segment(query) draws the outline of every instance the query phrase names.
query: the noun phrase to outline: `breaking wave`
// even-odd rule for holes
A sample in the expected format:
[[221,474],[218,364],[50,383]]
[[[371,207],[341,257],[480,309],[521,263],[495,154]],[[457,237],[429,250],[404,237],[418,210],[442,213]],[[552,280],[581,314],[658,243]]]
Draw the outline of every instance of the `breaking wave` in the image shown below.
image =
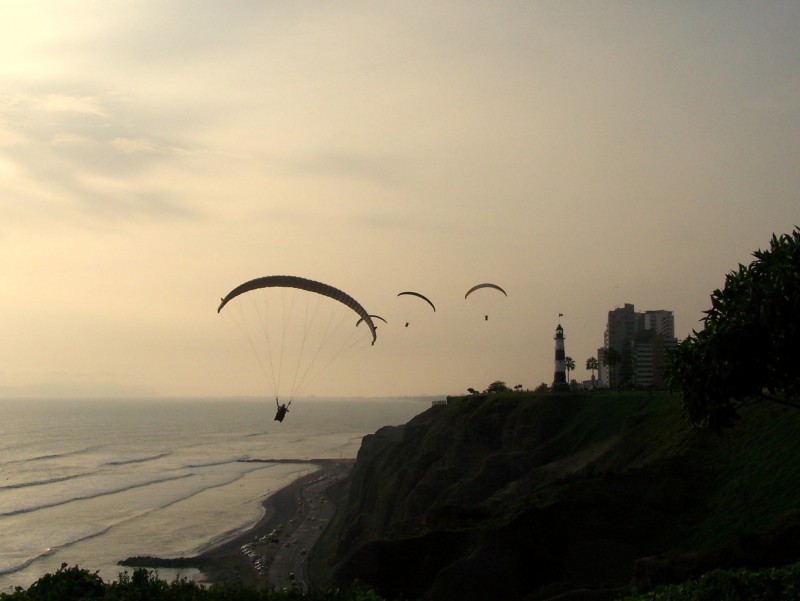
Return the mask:
[[26,507],[2,513],[0,513],[0,517],[5,517],[29,513],[63,505],[76,501],[87,500],[116,494],[127,491],[150,486],[155,484],[187,478],[194,476],[193,472],[180,475],[149,480],[145,482],[140,482],[112,489],[99,491],[91,494],[74,496],[67,499],[63,499],[55,502]]
[[0,490],[17,489],[40,486],[72,480],[92,475],[92,472],[86,472],[82,473],[74,474],[35,481],[15,483],[16,484],[0,485]]
[[129,459],[119,460],[110,461],[103,464],[109,466],[116,466],[140,463],[145,463],[151,461],[155,461],[164,457],[170,456],[171,453],[166,452],[155,455],[133,458]]

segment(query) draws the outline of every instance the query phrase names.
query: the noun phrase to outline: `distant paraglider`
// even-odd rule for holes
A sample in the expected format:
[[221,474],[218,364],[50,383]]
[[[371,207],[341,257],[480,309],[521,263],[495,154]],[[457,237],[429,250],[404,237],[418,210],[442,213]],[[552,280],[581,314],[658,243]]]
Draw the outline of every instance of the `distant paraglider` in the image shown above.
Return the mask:
[[412,295],[420,298],[427,302],[430,305],[434,312],[436,311],[435,305],[432,302],[432,301],[425,296],[417,292],[409,291],[405,291],[397,294],[397,296],[408,295]]
[[[425,296],[420,293],[412,291],[406,291],[398,293],[398,297],[406,295],[409,295],[417,297],[423,300],[428,303],[435,313],[436,309],[435,306],[431,300]],[[409,325],[409,322],[407,320],[405,325],[406,329]]]
[[495,284],[489,283],[482,283],[472,287],[467,291],[465,295],[465,300],[473,291],[484,288],[493,288],[501,292],[507,296],[507,294],[504,289],[499,286]]
[[[469,289],[466,293],[464,297],[466,299],[475,291],[481,289],[488,288],[497,290],[503,293],[503,295],[507,296],[506,291],[498,285],[491,283],[482,283],[474,286]],[[488,321],[488,312],[484,314],[485,321]]]
[[[369,317],[373,319],[373,323],[375,319],[377,319],[384,322],[384,323],[388,323],[387,320],[380,316],[381,315],[370,314]],[[360,317],[356,323],[356,326],[358,326],[364,321],[364,317]]]

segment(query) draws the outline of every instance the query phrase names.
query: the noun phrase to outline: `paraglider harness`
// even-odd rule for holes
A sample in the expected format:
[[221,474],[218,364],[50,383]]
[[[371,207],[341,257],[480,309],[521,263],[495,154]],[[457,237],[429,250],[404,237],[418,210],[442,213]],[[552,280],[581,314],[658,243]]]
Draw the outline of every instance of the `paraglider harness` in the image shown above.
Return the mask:
[[290,400],[288,404],[281,405],[276,397],[277,411],[274,420],[277,421],[282,422],[285,416],[289,411],[288,407],[292,402]]

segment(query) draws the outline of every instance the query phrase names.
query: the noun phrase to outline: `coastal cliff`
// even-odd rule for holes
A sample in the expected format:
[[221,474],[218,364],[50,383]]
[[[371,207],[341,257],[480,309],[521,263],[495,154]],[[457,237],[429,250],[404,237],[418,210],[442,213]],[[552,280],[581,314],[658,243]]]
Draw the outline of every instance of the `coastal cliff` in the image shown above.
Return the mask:
[[356,579],[369,584],[388,599],[546,599],[569,594],[576,598],[614,598],[634,584],[639,590],[661,583],[683,579],[714,567],[773,565],[800,559],[800,532],[794,512],[800,500],[800,436],[800,412],[767,405],[749,409],[738,430],[723,437],[689,428],[682,418],[678,399],[663,393],[604,393],[541,395],[521,393],[450,398],[446,405],[434,406],[402,426],[383,428],[364,438],[350,478],[328,492],[337,503],[338,512],[312,554],[309,567],[314,582],[347,586]]

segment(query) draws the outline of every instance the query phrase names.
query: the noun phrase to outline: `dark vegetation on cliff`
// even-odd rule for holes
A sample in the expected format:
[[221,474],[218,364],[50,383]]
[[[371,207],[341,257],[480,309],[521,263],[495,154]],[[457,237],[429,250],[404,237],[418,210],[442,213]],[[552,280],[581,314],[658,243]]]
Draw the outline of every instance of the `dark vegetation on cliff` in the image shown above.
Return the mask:
[[258,588],[233,585],[207,587],[186,579],[176,579],[171,582],[159,579],[156,572],[138,568],[131,574],[126,571],[120,574],[117,580],[106,582],[97,573],[80,567],[63,565],[56,572],[46,574],[26,589],[19,587],[12,593],[0,592],[0,601],[85,601],[89,600],[120,601],[289,601],[301,599],[305,601],[383,601],[376,593],[356,583],[345,591],[323,587],[304,590],[299,586],[277,591],[271,588]]
[[723,436],[689,427],[682,415],[679,398],[665,393],[594,392],[565,394],[514,393],[450,398],[448,405],[432,407],[403,426],[384,428],[364,439],[351,478],[333,493],[339,496],[338,513],[310,558],[313,581],[345,586],[358,578],[389,599],[546,599],[578,590],[597,599],[618,597],[632,589],[647,590],[660,583],[679,582],[717,568],[776,566],[800,560],[800,435],[800,411],[778,406],[759,405],[744,409],[739,427]]

